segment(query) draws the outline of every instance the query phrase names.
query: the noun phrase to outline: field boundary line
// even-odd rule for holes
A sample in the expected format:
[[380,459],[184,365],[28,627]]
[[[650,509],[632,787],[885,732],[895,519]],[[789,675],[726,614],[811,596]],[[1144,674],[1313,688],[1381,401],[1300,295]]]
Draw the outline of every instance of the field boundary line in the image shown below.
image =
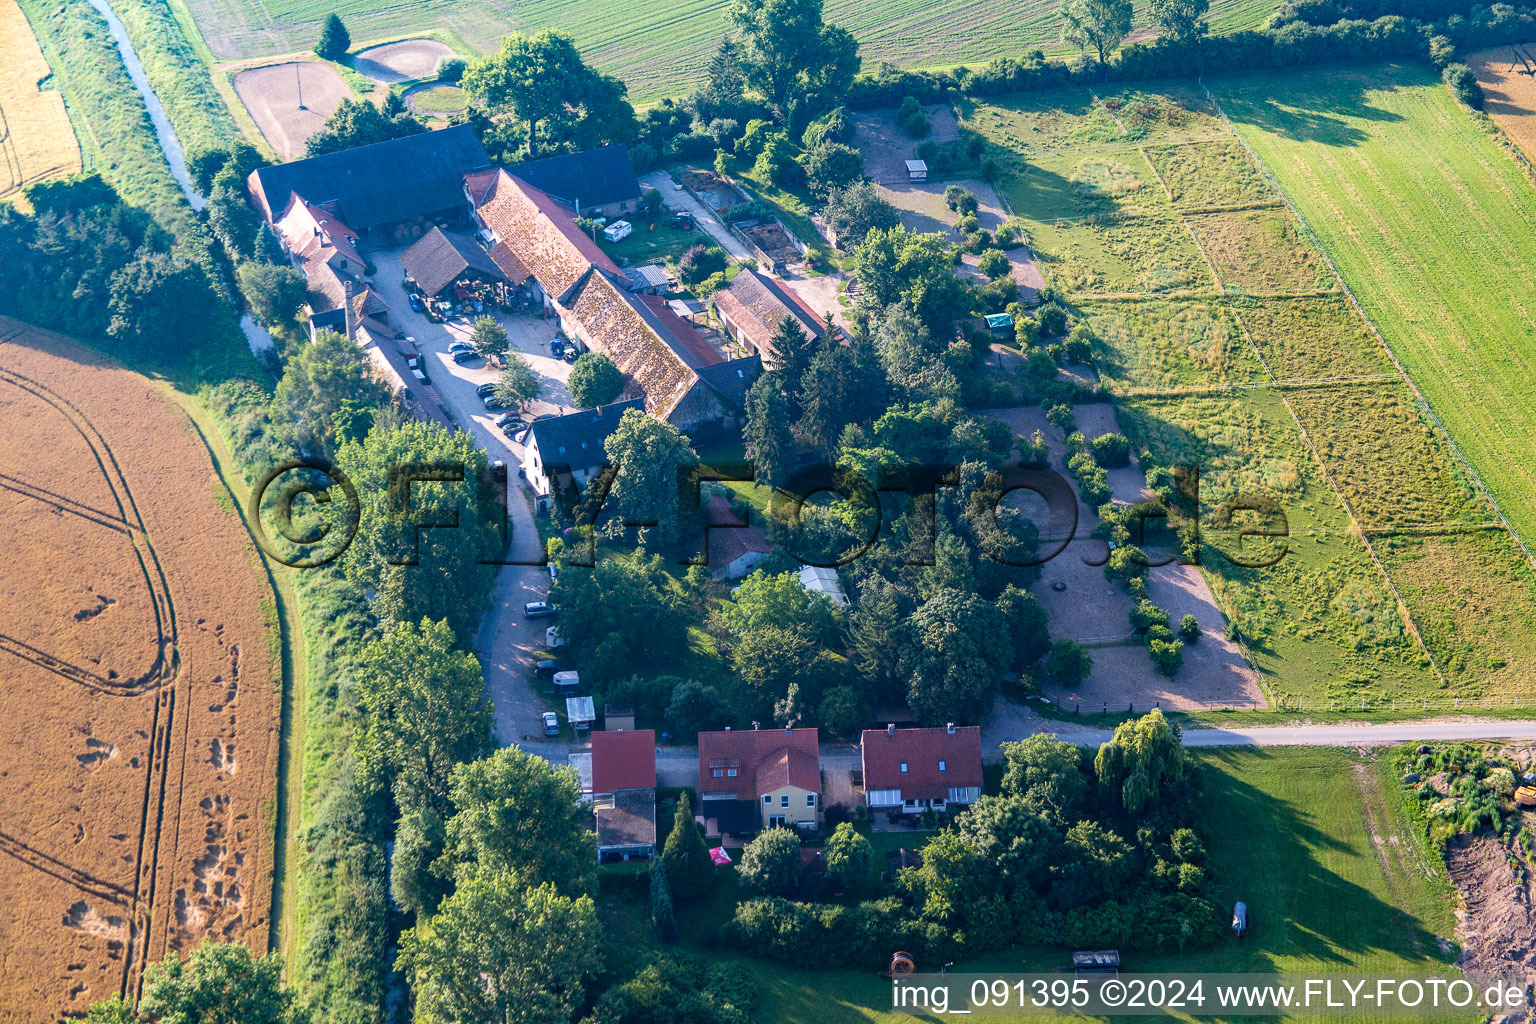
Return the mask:
[[1206,265],[1215,289],[1218,295],[1224,295],[1227,290],[1214,263],[1200,242],[1185,216],[1179,211],[1174,203],[1171,191],[1143,146],[1138,146],[1137,151],[1152,174],[1154,179],[1162,189],[1171,211],[1177,219]]
[[1198,81],[1202,89],[1219,114],[1279,193],[1337,280],[1342,291],[1372,334],[1414,396],[1423,412],[1427,414],[1482,495],[1491,505],[1503,526],[1521,550],[1532,568],[1536,570],[1536,559],[1522,537],[1512,527],[1502,509],[1476,469],[1467,458],[1430,404],[1406,370],[1372,319],[1368,316],[1311,227],[1284,190],[1274,173],[1235,127],[1201,76]]
[[[1383,383],[1401,383],[1396,375],[1366,375],[1354,377],[1304,379],[1233,382],[1165,388],[1144,388],[1138,387],[1110,391],[1117,396],[1140,398],[1156,398],[1228,393],[1243,390],[1271,390],[1276,391],[1322,389],[1337,387],[1360,386]],[[1227,308],[1236,315],[1236,309]]]
[[1194,206],[1182,206],[1175,202],[1175,208],[1184,216],[1214,215],[1224,213],[1246,212],[1255,210],[1284,208],[1283,202],[1277,198],[1272,200],[1257,200],[1243,203],[1220,205]]

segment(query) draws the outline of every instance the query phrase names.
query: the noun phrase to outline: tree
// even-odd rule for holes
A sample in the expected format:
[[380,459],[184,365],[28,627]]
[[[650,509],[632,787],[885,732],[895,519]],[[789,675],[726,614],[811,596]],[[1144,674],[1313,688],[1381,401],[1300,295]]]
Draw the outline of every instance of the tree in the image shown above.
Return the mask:
[[328,15],[323,26],[322,32],[314,48],[314,52],[323,59],[340,62],[347,56],[351,42],[349,33],[340,17],[334,12]]
[[665,719],[675,736],[682,737],[696,736],[698,732],[716,730],[729,724],[731,715],[729,706],[714,687],[692,680],[686,680],[675,687],[665,712]]
[[1063,880],[1058,882],[1056,896],[1063,905],[1087,903],[1115,895],[1134,875],[1136,866],[1132,848],[1117,834],[1094,821],[1085,819],[1073,825],[1066,834],[1063,846]]
[[143,993],[138,1011],[142,1017],[163,1024],[301,1024],[309,1019],[296,1004],[294,995],[283,986],[283,963],[276,954],[257,958],[244,944],[204,941],[187,955],[185,962],[175,950],[145,970]]
[[392,784],[402,781],[421,790],[440,813],[448,812],[449,775],[457,764],[475,757],[490,744],[492,713],[487,700],[479,661],[472,653],[456,650],[454,634],[445,621],[423,620],[419,623],[395,623],[362,650],[356,676],[358,700],[362,713],[354,748],[367,776]]
[[674,887],[674,894],[686,900],[703,894],[712,878],[713,862],[701,831],[695,819],[690,794],[686,791],[679,796],[671,830],[663,847],[662,860],[668,873],[669,887]]
[[680,282],[690,285],[696,285],[715,274],[723,272],[727,266],[727,258],[725,252],[717,246],[708,246],[698,243],[685,251],[678,261],[678,274]]
[[565,897],[548,883],[534,885],[511,871],[483,871],[463,877],[454,894],[443,902],[437,914],[402,934],[397,967],[410,981],[415,1000],[414,1019],[420,1024],[559,1024],[572,1021],[585,1000],[586,985],[602,968],[602,935],[591,896]]
[[899,587],[877,576],[872,576],[863,584],[859,599],[848,619],[848,646],[860,674],[879,692],[883,692],[900,681],[900,662],[907,619],[911,612],[911,597]]
[[509,346],[507,331],[495,318],[489,315],[482,315],[475,318],[469,340],[479,355],[488,358],[506,353]]
[[837,613],[831,602],[825,595],[808,593],[795,574],[789,572],[772,574],[759,569],[750,574],[736,589],[731,600],[722,606],[722,618],[738,640],[764,628],[773,627],[795,632],[818,644],[830,644],[837,630]]
[[1063,24],[1062,33],[1063,41],[1080,49],[1095,48],[1100,66],[1106,63],[1108,53],[1116,48],[1130,32],[1132,25],[1132,0],[1072,0],[1062,11]]
[[606,440],[604,446],[609,461],[615,468],[608,504],[622,516],[625,523],[641,524],[654,523],[664,542],[672,543],[680,536],[685,511],[680,506],[680,484],[699,465],[698,457],[685,436],[669,423],[653,418],[638,410],[630,409],[625,411],[613,433]]
[[434,863],[443,851],[446,836],[442,814],[419,799],[401,799],[402,811],[396,823],[394,844],[390,861],[390,893],[400,909],[418,919],[434,912],[438,904],[451,890],[451,883],[433,870]]
[[831,687],[824,695],[818,709],[817,720],[822,728],[828,732],[851,739],[856,737],[869,720],[870,710],[856,688],[847,685]]
[[848,31],[822,23],[822,0],[737,0],[730,13],[731,22],[737,33],[739,62],[747,85],[758,92],[786,121],[793,108],[812,108],[806,112],[814,114],[838,104],[860,68],[857,42]]
[[826,193],[823,217],[835,237],[840,248],[848,248],[858,245],[872,229],[890,230],[899,223],[899,215],[894,206],[881,197],[875,186],[866,180],[860,179],[842,187],[833,187]]
[[1182,665],[1182,651],[1184,645],[1182,641],[1155,638],[1148,641],[1148,653],[1155,669],[1161,674],[1172,677]]
[[804,173],[796,157],[796,150],[786,132],[779,131],[769,134],[753,165],[752,174],[760,181],[788,191],[800,186]]
[[1011,265],[1006,254],[1000,249],[992,248],[984,251],[980,256],[978,262],[978,269],[991,280],[998,280],[1011,276]]
[[576,895],[595,890],[595,839],[588,826],[592,813],[583,809],[576,777],[570,769],[552,767],[548,761],[512,745],[457,767],[452,776],[451,794],[454,814],[447,820],[445,854],[438,873],[444,877],[485,870],[514,873],[519,877],[548,883],[561,893]]
[[872,844],[848,822],[842,822],[836,826],[825,847],[824,855],[828,876],[847,892],[857,892],[871,885],[875,877],[875,864]]
[[799,837],[791,828],[776,826],[761,832],[743,849],[737,875],[744,884],[770,895],[787,895],[797,887],[801,866]]
[[904,648],[899,671],[908,681],[908,701],[916,717],[925,724],[941,724],[948,721],[978,722],[989,713],[1005,666],[1011,659],[1011,642],[1002,616],[992,604],[973,594],[947,588],[939,591],[913,614],[910,621],[911,640]]
[[581,670],[601,679],[626,678],[637,665],[659,665],[675,660],[688,646],[689,609],[659,557],[627,559],[600,557],[590,569],[562,572],[551,594],[562,608],[561,631]]
[[1466,64],[1460,63],[1446,64],[1442,71],[1442,79],[1458,101],[1474,109],[1481,110],[1484,103],[1484,93],[1474,74]]
[[335,331],[319,330],[310,344],[299,346],[289,359],[275,391],[271,407],[273,421],[287,425],[296,443],[307,450],[331,454],[343,443],[362,441],[372,420],[356,424],[350,432],[338,429],[338,417],[346,408],[378,409],[388,400],[388,391],[358,343]]
[[305,156],[313,157],[418,134],[427,130],[408,110],[392,115],[366,99],[343,99],[318,130],[305,141]]
[[1002,885],[989,888],[1018,890],[1038,885],[1045,880],[1047,869],[1061,838],[1056,822],[1021,797],[983,795],[959,818],[957,829],[961,842],[977,857],[978,861],[992,867]]
[[1150,803],[1154,803],[1171,787],[1182,779],[1185,763],[1179,730],[1165,719],[1160,710],[1154,711],[1119,725],[1110,741],[1100,746],[1094,765],[1101,789],[1108,795],[1119,799],[1127,812],[1137,815]]
[[856,249],[860,307],[875,315],[882,315],[893,303],[900,303],[917,315],[932,336],[947,341],[953,334],[954,321],[967,314],[971,304],[969,288],[954,272],[954,257],[946,236],[939,233],[914,233],[899,225],[888,230],[872,229]]
[[453,55],[445,55],[438,58],[435,68],[438,80],[447,83],[458,83],[462,78],[468,64],[463,58]]
[[930,133],[930,125],[923,106],[913,95],[907,95],[902,100],[897,113],[897,124],[905,134],[913,138],[922,138]]
[[878,416],[887,406],[891,388],[873,343],[866,337],[854,339],[850,345],[824,345],[816,351],[801,379],[800,395],[802,411],[799,428],[806,441],[828,458],[834,456],[845,428],[850,424],[867,422]]
[[617,399],[624,387],[624,376],[610,357],[603,353],[587,352],[578,357],[570,373],[567,384],[573,403],[579,408],[590,408],[610,403]]
[[657,860],[652,863],[650,870],[650,913],[653,932],[659,941],[669,943],[677,939],[677,926],[665,861]]
[[746,454],[754,462],[754,474],[758,481],[774,487],[783,481],[793,466],[792,418],[788,398],[783,389],[786,380],[776,371],[765,371],[748,391],[746,403],[746,420],[743,433]]
[[141,246],[130,262],[111,277],[111,293],[107,308],[110,318],[105,334],[131,356],[182,361],[208,344],[219,322],[210,312],[229,309],[202,266],[182,257]]
[[1178,43],[1186,43],[1206,33],[1208,26],[1204,19],[1209,9],[1209,0],[1151,0],[1150,9],[1153,21],[1160,27],[1162,37]]
[[308,297],[308,285],[303,275],[291,267],[246,261],[238,266],[236,272],[237,283],[255,318],[268,327],[277,327],[291,322]]
[[1092,670],[1093,660],[1089,652],[1074,640],[1063,638],[1054,644],[1045,666],[1046,675],[1062,688],[1073,688],[1084,680]]
[[808,369],[817,345],[816,341],[803,327],[796,317],[785,315],[778,321],[769,344],[776,372],[780,373],[794,407],[798,411],[803,376]]
[[468,66],[461,85],[477,103],[484,105],[493,123],[513,121],[526,133],[529,157],[544,152],[588,149],[607,143],[632,141],[636,131],[635,117],[624,84],[585,65],[570,35],[546,30],[531,37],[518,33],[505,37],[500,50]]
[[864,168],[863,159],[858,151],[841,143],[824,141],[806,154],[804,166],[810,191],[824,201],[834,189],[843,188],[863,180]]
[[1015,665],[1031,665],[1050,652],[1050,642],[1047,613],[1039,601],[1032,594],[1010,583],[997,598],[996,603],[1005,620],[1013,646]]
[[1004,742],[1001,748],[1007,765],[1001,786],[1003,794],[1020,798],[1028,809],[1062,825],[1076,818],[1090,781],[1080,769],[1081,753],[1075,745],[1058,739],[1054,734],[1036,734],[1018,742]]
[[508,355],[496,382],[495,396],[505,404],[521,409],[525,404],[538,398],[543,389],[543,382],[537,373],[521,354],[513,352]]

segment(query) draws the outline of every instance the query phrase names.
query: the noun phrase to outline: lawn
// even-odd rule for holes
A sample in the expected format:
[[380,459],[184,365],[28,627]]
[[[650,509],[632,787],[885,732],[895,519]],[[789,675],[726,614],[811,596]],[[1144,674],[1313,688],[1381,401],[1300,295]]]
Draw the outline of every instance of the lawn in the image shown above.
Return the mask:
[[[401,4],[370,0],[349,0],[338,5],[312,0],[188,0],[211,48],[221,60],[266,56],[311,47],[320,21],[333,10],[342,16],[358,43],[432,31],[468,55],[494,50],[504,34],[552,28],[571,33],[587,60],[628,83],[632,100],[648,104],[666,96],[681,96],[696,84],[726,28],[729,5],[713,0],[639,0],[622,8],[567,0],[521,0],[489,4],[408,2]],[[1022,56],[1037,47],[1057,56],[1076,56],[1077,50],[1060,42],[1059,0],[886,0],[834,0],[826,4],[825,20],[850,30],[859,39],[864,67],[871,70],[884,60],[903,66],[937,67],[983,62],[1002,55]],[[1275,0],[1213,0],[1209,18],[1214,31],[1226,33],[1259,27],[1276,8]],[[1137,8],[1136,26],[1148,24],[1147,11]]]
[[[1223,905],[1239,899],[1249,903],[1252,928],[1243,943],[1225,940],[1209,950],[1183,955],[1126,954],[1126,965],[1132,971],[1285,972],[1447,974],[1439,940],[1455,933],[1454,899],[1442,867],[1407,821],[1395,788],[1388,754],[1366,759],[1342,750],[1256,750],[1206,751],[1193,756],[1203,779],[1211,870],[1217,880],[1214,898]],[[846,1024],[911,1020],[888,1012],[890,984],[873,972],[795,970],[776,964],[744,960],[767,992],[756,1019],[784,1024]],[[738,891],[727,889],[681,921],[685,950],[717,961],[740,959],[722,948],[710,927],[733,906]],[[605,900],[601,909],[609,943],[630,955],[651,942],[643,922],[644,900],[638,891],[627,901]],[[1022,949],[956,964],[950,969],[959,973],[1057,971],[1066,955],[1061,949]],[[921,972],[939,965],[918,964]]]
[[1240,131],[1276,176],[1400,361],[1491,490],[1518,533],[1536,542],[1536,394],[1529,383],[1536,378],[1536,282],[1529,270],[1536,262],[1536,193],[1521,169],[1425,69],[1389,65],[1225,79],[1213,88]]
[[643,219],[633,219],[633,233],[617,243],[611,243],[598,234],[598,245],[620,266],[632,265],[636,266],[674,261],[694,245],[713,245],[713,240],[701,230],[677,230],[661,219],[653,225]]

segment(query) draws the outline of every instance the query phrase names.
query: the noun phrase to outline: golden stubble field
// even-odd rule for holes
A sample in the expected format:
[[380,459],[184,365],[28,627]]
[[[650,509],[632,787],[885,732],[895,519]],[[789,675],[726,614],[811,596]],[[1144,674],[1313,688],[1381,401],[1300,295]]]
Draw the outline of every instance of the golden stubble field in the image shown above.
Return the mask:
[[40,1024],[78,1015],[97,1000],[136,991],[144,964],[208,938],[246,942],[259,953],[268,946],[280,700],[279,670],[270,638],[271,594],[249,539],[191,423],[144,379],[61,337],[0,317],[0,564],[0,793],[0,1023]]
[[1530,159],[1536,160],[1536,45],[1517,45],[1486,50],[1470,55],[1467,60],[1485,94],[1484,110],[1510,137]]
[[0,197],[4,197],[37,180],[77,172],[81,167],[80,151],[61,95],[56,91],[42,91],[38,86],[52,74],[28,23],[16,0],[0,0]]

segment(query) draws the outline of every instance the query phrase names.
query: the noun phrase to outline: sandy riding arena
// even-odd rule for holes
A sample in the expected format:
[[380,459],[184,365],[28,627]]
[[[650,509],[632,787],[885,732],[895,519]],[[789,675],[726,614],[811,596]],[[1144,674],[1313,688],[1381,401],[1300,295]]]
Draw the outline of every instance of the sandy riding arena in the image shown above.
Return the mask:
[[292,160],[303,156],[305,144],[343,100],[352,98],[352,94],[338,73],[328,65],[312,62],[293,62],[241,71],[234,79],[235,90],[267,140],[283,159]]
[[268,947],[280,692],[269,617],[272,598],[247,534],[192,424],[142,377],[112,366],[69,340],[0,317],[0,501],[0,774],[0,1023],[37,1024],[81,1015],[95,1001],[137,990],[145,963],[211,938],[245,942],[258,952]]
[[370,48],[354,55],[353,66],[358,72],[376,81],[389,84],[408,80],[432,78],[436,75],[437,62],[441,57],[452,56],[453,52],[448,46],[431,39],[410,39]]
[[0,0],[0,197],[4,197],[37,180],[72,173],[81,169],[80,153],[61,95],[55,91],[40,91],[39,84],[52,73],[16,0]]
[[1519,146],[1529,159],[1536,160],[1536,44],[1500,47],[1469,55],[1467,62],[1485,93],[1484,110]]

